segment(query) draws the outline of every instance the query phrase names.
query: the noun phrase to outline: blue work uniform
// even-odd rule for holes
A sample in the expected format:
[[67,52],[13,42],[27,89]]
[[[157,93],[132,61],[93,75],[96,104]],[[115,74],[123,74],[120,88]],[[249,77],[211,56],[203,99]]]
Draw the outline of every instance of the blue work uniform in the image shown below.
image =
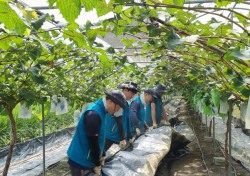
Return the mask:
[[[118,128],[116,121],[113,119],[117,117],[114,117],[109,114],[106,114],[106,122],[105,129],[106,127],[105,134],[105,138],[110,140],[118,144],[121,140],[119,135]],[[129,109],[127,108],[128,109],[123,109],[122,120],[122,124],[124,137],[126,140],[130,136],[129,133],[130,130],[128,124],[130,123],[129,120]],[[127,107],[129,107],[128,103],[126,102],[127,103]]]
[[130,118],[132,118],[134,117],[131,117],[131,113],[134,113],[133,111],[136,111],[133,108],[133,104],[134,102],[138,104],[139,105],[138,109],[135,113],[136,113],[137,123],[135,123],[133,119],[129,119],[131,120],[131,133],[134,137],[136,134],[136,130],[134,129],[139,128],[140,128],[142,134],[143,132],[144,134],[145,129],[144,131],[144,127],[145,111],[144,106],[140,98],[140,96],[139,96],[135,98],[131,101],[130,110]]
[[[162,98],[159,96],[156,97],[158,98],[154,98],[154,102],[156,107],[156,122],[158,125],[161,121],[162,117],[162,104],[163,106]],[[145,122],[148,124],[146,125],[152,126],[153,124],[151,110],[151,103],[150,103],[146,105],[146,109]]]
[[88,111],[95,111],[99,114],[101,121],[101,125],[98,138],[98,141],[100,149],[100,154],[102,154],[104,148],[105,136],[105,117],[107,112],[106,111],[102,99],[99,99],[99,100],[90,105],[81,115],[76,131],[69,147],[67,152],[68,156],[72,161],[85,168],[90,169],[94,168],[96,166],[93,161],[93,160],[90,155],[90,146],[86,133],[86,128],[84,123],[85,113]]

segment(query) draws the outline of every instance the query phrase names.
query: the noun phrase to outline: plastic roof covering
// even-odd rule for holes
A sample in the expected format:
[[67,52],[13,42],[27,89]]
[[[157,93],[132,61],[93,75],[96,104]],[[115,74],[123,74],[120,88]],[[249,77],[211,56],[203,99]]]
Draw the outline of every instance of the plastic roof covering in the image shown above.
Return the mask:
[[[136,53],[140,53],[141,49],[136,49],[135,50],[136,46],[133,48],[127,48],[125,49],[123,44],[119,40],[124,37],[131,38],[131,36],[121,36],[117,37],[113,34],[112,33],[108,33],[104,38],[100,37],[96,40],[97,42],[102,43],[105,47],[109,47],[111,46],[120,51],[126,51],[126,53],[128,57],[128,61],[131,63],[136,62],[139,67],[143,67],[149,65],[151,62],[151,58],[145,58],[138,55],[136,55]],[[58,26],[65,26],[67,23],[65,19],[63,18],[58,9],[49,9],[48,5],[47,0],[41,0],[37,1],[31,0],[18,0],[18,2],[25,4],[29,7],[34,9],[38,9],[40,11],[44,13],[47,13],[54,16],[56,21],[60,22],[56,25]],[[96,13],[94,12],[96,11],[85,12],[83,8],[79,16],[76,20],[77,23],[81,26],[83,26],[90,18],[92,23],[96,23],[102,20],[109,18],[114,18],[113,13],[109,13],[105,15],[98,18]],[[207,6],[213,5],[214,0],[189,0],[185,2],[187,3],[186,4],[208,3]],[[47,29],[55,27],[55,24],[49,23],[50,22],[45,22],[43,26],[44,29]],[[204,17],[199,17],[199,21],[200,20],[205,22],[210,19],[206,14]],[[141,0],[134,0],[137,2],[141,2]],[[219,18],[218,16],[214,16],[215,18]],[[228,13],[229,16],[229,12],[222,12],[224,13]],[[244,7],[249,5],[244,5]]]

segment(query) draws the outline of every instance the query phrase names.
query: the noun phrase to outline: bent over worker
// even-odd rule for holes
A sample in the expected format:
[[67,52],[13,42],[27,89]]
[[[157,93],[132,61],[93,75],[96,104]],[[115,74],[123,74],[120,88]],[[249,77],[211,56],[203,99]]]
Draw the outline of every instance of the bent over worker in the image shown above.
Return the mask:
[[153,89],[146,89],[142,94],[137,97],[133,99],[130,105],[130,113],[129,111],[131,121],[132,123],[132,127],[131,132],[134,137],[136,135],[137,137],[141,135],[141,134],[145,132],[145,125],[144,121],[145,117],[145,112],[146,104],[147,104],[153,101],[153,97],[155,97]]
[[157,128],[161,121],[162,121],[164,125],[167,125],[167,115],[163,105],[162,99],[162,95],[166,92],[166,87],[160,84],[158,84],[154,89],[156,97],[153,99],[155,100],[148,104],[147,104],[146,108],[146,112],[145,121],[148,126],[152,126],[152,124],[154,128]]
[[[120,109],[117,113],[113,114],[115,115],[113,116],[109,114],[106,115],[106,125],[105,138],[106,136],[105,143],[104,152],[105,152],[110,148],[113,143],[119,144],[120,148],[123,149],[125,148],[127,142],[132,137],[130,133],[130,128],[129,123],[130,125],[129,116],[129,109]],[[131,82],[126,82],[118,86],[118,88],[122,89],[122,92],[125,96],[127,101],[131,100],[140,89],[139,88],[137,84],[137,83],[130,81]],[[126,102],[127,106],[129,106],[128,102]],[[106,154],[104,153],[103,157]]]
[[112,114],[116,113],[121,108],[126,108],[126,103],[125,96],[121,92],[117,91],[113,91],[109,93],[105,90],[106,97],[98,100],[92,104],[82,113],[77,127],[73,138],[67,152],[68,156],[68,163],[70,167],[71,173],[72,176],[81,176],[84,171],[89,170],[94,170],[95,174],[99,176],[101,172],[101,166],[100,161],[102,153],[104,148],[105,136],[104,137],[105,129],[105,118],[107,113]]

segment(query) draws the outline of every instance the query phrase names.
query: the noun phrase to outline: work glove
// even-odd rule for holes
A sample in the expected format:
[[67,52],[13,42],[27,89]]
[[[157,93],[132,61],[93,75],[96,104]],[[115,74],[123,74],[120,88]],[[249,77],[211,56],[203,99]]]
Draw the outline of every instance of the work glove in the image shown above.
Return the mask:
[[104,166],[105,162],[105,156],[102,156],[100,160],[101,167],[102,166]]
[[122,140],[121,142],[120,140],[119,146],[121,150],[124,150],[126,146],[126,140]]
[[141,130],[138,128],[136,128],[136,133],[137,137],[141,135]]
[[134,143],[135,137],[134,137],[130,139],[129,138],[129,143],[132,144]]
[[157,124],[155,123],[153,123],[153,129],[156,129],[157,128]]
[[165,126],[170,126],[170,124],[167,120],[163,120],[165,121],[162,121],[162,125]]
[[100,176],[101,174],[101,165],[99,166],[94,167],[94,169],[93,169],[96,176]]

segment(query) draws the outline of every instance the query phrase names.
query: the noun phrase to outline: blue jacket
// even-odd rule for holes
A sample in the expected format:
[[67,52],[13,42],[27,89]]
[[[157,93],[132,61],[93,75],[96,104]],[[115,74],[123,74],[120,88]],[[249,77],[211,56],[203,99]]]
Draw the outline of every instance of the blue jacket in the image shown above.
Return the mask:
[[[136,116],[137,114],[138,124],[139,122],[139,127],[141,131],[141,133],[144,133],[145,129],[144,131],[144,125],[145,113],[144,106],[141,101],[140,97],[139,96],[135,98],[131,101],[131,105],[134,101],[137,101],[139,104],[139,111],[138,109]],[[136,135],[136,131],[135,129],[136,127],[132,124],[131,133],[133,136]],[[130,122],[132,123],[132,121]]]
[[[156,107],[156,123],[159,124],[162,118],[162,104],[163,106],[162,98],[157,96],[157,98],[154,98],[154,100]],[[150,127],[153,124],[151,112],[151,103],[150,103],[146,105],[146,110],[145,121]]]
[[[120,137],[118,131],[118,127],[115,120],[113,119],[117,117],[113,117],[109,114],[106,114],[106,119],[105,134],[105,138],[115,142],[118,143],[120,142]],[[128,139],[129,135],[128,133],[130,130],[128,125],[129,123],[129,109],[123,109],[122,122],[123,127],[123,131],[125,139]],[[128,102],[127,105],[129,108]]]
[[95,167],[95,165],[90,155],[90,148],[85,129],[84,120],[85,116],[84,115],[86,111],[92,110],[96,111],[99,115],[101,120],[101,126],[99,134],[99,138],[98,138],[100,150],[101,150],[100,154],[102,154],[104,148],[105,136],[104,137],[105,131],[105,117],[106,113],[104,105],[101,98],[99,100],[90,105],[81,115],[80,119],[73,138],[67,152],[69,158],[76,163],[82,166],[88,168],[92,169],[91,168]]

